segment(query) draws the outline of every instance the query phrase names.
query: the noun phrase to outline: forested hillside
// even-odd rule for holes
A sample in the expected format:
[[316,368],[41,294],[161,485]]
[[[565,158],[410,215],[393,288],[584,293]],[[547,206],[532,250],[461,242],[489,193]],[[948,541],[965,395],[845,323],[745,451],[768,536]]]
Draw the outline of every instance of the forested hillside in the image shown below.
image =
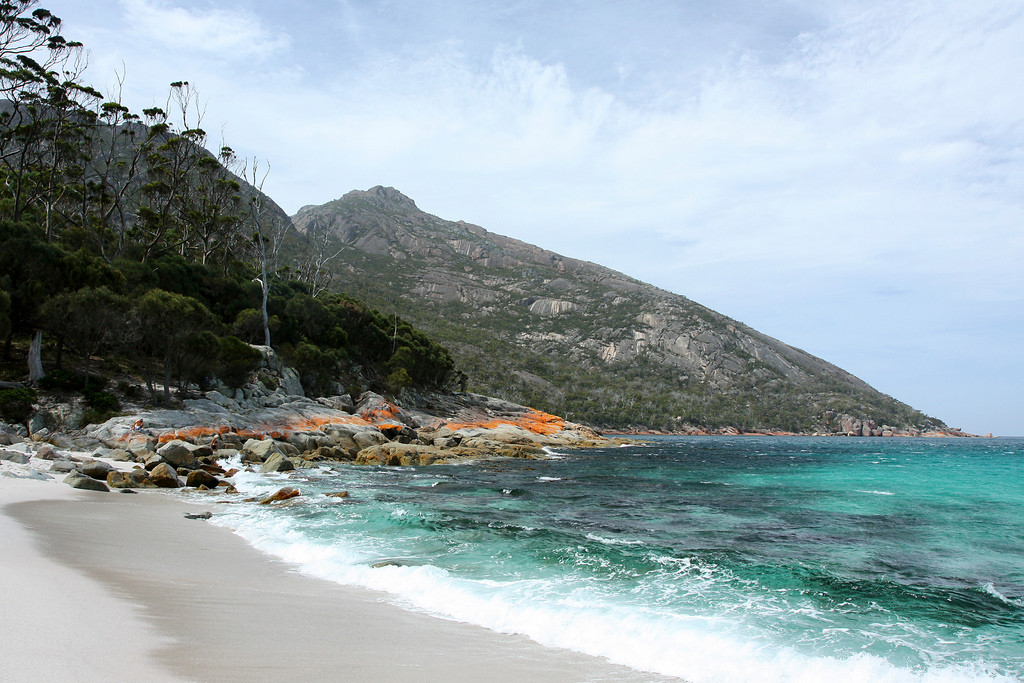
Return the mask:
[[[327,290],[326,255],[293,230],[289,218],[261,190],[266,164],[240,159],[227,145],[210,153],[197,92],[187,81],[170,84],[165,106],[136,112],[83,82],[83,45],[62,37],[60,20],[31,0],[0,3],[0,340],[0,381],[29,381],[41,389],[83,391],[98,414],[115,410],[120,397],[109,377],[142,377],[153,401],[170,402],[175,386],[181,394],[216,380],[235,387],[250,379],[262,356],[245,342],[272,346],[300,372],[304,389],[311,394],[375,389],[396,392],[406,387],[440,388],[459,379],[448,351],[399,318],[383,315],[350,298]],[[12,419],[34,395],[31,389],[7,387],[0,398],[3,419]],[[122,394],[132,382],[122,380]]]

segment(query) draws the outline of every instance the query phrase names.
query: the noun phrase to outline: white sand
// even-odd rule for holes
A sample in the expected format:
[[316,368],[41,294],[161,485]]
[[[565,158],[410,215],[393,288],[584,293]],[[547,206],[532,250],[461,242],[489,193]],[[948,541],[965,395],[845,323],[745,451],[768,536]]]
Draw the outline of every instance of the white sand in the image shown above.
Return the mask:
[[77,491],[55,481],[49,483],[0,477],[0,663],[0,680],[147,680],[252,681],[256,680],[355,681],[657,681],[670,679],[636,672],[592,657],[540,646],[529,640],[403,610],[384,602],[382,595],[302,576],[285,564],[262,555],[226,529],[184,518],[184,513],[218,507],[197,508],[166,493],[147,491],[134,495]]
[[[127,601],[114,598],[105,587],[75,570],[57,563],[40,552],[38,540],[14,519],[3,513],[7,505],[33,500],[74,501],[90,495],[56,483],[0,478],[0,568],[0,681],[110,681],[112,669],[118,671],[116,678],[155,681],[176,680],[147,655],[167,640],[142,618],[138,607]],[[111,667],[112,660],[117,660],[117,667]]]

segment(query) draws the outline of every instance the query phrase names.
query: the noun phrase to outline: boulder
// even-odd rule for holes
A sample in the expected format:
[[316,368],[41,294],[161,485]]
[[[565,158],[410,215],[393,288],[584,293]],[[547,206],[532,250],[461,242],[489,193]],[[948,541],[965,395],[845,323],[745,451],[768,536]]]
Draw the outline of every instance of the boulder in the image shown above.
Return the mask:
[[135,460],[133,454],[126,450],[121,448],[111,449],[107,457],[111,460],[118,462],[130,462]]
[[326,397],[321,397],[316,399],[318,403],[339,411],[351,414],[354,412],[355,408],[354,402],[349,394],[345,394]]
[[29,420],[28,425],[29,432],[32,434],[42,433],[53,420],[51,414],[45,411],[39,411],[32,415]]
[[401,424],[411,427],[417,427],[418,425],[412,415],[400,407],[388,401],[381,395],[368,391],[361,395],[358,403],[355,407],[355,414],[373,424]]
[[10,434],[21,439],[28,437],[28,431],[24,424],[8,424],[4,423],[3,432]]
[[206,392],[205,397],[214,403],[233,412],[237,412],[240,408],[239,404],[232,398],[226,396],[218,391],[213,390]]
[[355,459],[357,451],[354,449],[347,449],[340,446],[322,446],[312,453],[307,455],[307,459],[316,460],[339,461],[350,461]]
[[259,462],[265,462],[273,453],[284,453],[278,443],[271,438],[261,440],[251,439],[244,444],[243,452],[257,458]]
[[344,490],[343,491],[333,492],[323,494],[327,497],[340,498],[345,498],[349,497],[349,492]]
[[138,459],[144,460],[147,455],[156,451],[158,444],[157,438],[144,435],[132,435],[127,438],[127,450],[133,454]]
[[287,436],[286,442],[296,448],[299,453],[314,451],[322,445],[325,445],[328,440],[323,434],[319,434],[300,432],[296,432]]
[[114,470],[108,473],[106,480],[108,487],[115,489],[127,489],[132,488],[132,483],[127,473],[116,470]]
[[277,452],[272,454],[264,463],[260,470],[261,473],[265,473],[289,471],[295,469],[294,464],[283,453]]
[[288,395],[297,396],[305,396],[301,382],[299,374],[295,369],[287,367],[282,367],[281,372],[281,387]]
[[401,443],[411,443],[418,440],[418,435],[416,431],[404,425],[383,426],[379,429],[382,435],[389,440],[393,441],[397,441]]
[[391,442],[371,447],[360,451],[356,459],[356,464],[394,466],[427,465],[443,460],[450,454],[444,453],[435,447],[421,444],[403,444],[395,442]]
[[354,455],[360,448],[354,439],[355,431],[335,429],[329,429],[327,432],[327,445],[346,450]]
[[352,439],[359,450],[361,450],[386,443],[388,441],[386,437],[377,430],[366,430],[357,432],[353,434]]
[[91,460],[82,464],[80,471],[86,476],[102,481],[106,481],[108,473],[116,469],[107,463],[96,460]]
[[209,488],[214,488],[218,485],[219,481],[216,476],[202,469],[196,469],[188,473],[186,480],[186,486],[195,487],[205,486]]
[[17,451],[9,451],[0,449],[0,460],[11,462],[17,464],[28,464],[30,460],[30,456],[28,454]]
[[233,448],[219,448],[214,451],[214,458],[218,460],[231,458],[239,454],[240,450]]
[[152,488],[156,485],[149,479],[145,470],[141,468],[135,468],[129,472],[123,472],[116,470],[111,471],[107,476],[107,484],[112,488],[122,489],[141,488]]
[[301,495],[300,491],[298,489],[291,487],[285,487],[259,500],[259,504],[264,505],[282,501],[297,497]]
[[53,461],[49,469],[51,472],[62,473],[66,473],[76,471],[76,463],[70,460],[64,459]]
[[52,446],[48,445],[43,445],[35,452],[35,457],[46,460],[54,461],[62,458]]
[[63,481],[73,488],[87,490],[109,492],[110,490],[105,483],[86,476],[76,471],[73,471],[67,475]]
[[214,449],[211,444],[212,440],[209,442],[202,444],[190,445],[189,448],[196,459],[211,458],[214,454]]
[[211,445],[214,449],[229,449],[242,450],[247,440],[240,435],[233,432],[228,432],[215,436]]
[[139,488],[153,488],[157,486],[149,479],[148,471],[140,467],[134,467],[128,474],[129,479]]
[[149,475],[149,479],[158,487],[163,488],[179,488],[181,483],[175,470],[166,463],[162,462],[153,468]]
[[163,458],[155,453],[150,453],[144,460],[144,466],[147,471],[152,471],[156,466],[165,462]]
[[[156,453],[167,463],[175,467],[195,468],[198,464],[192,445],[180,440],[172,440],[157,449]],[[207,449],[212,455],[212,449]]]

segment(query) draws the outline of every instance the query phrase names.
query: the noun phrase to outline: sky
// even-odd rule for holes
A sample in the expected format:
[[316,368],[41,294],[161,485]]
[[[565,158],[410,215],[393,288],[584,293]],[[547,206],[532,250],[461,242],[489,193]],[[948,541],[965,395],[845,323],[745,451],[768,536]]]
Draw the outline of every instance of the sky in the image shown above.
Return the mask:
[[886,393],[970,433],[1024,436],[1024,5],[1017,0],[447,0],[224,0],[42,0],[40,4],[64,20],[64,35],[83,42],[90,53],[86,81],[137,111],[166,102],[169,83],[185,79],[199,91],[209,138],[271,168],[263,189],[289,212],[377,185],[393,186],[442,219],[467,221],[575,258],[593,261],[685,296],[846,369]]

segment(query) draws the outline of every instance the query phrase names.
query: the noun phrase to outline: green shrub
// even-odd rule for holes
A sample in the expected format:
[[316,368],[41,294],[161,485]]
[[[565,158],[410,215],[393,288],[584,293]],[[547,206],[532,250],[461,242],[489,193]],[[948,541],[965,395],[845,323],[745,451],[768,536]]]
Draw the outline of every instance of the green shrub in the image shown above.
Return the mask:
[[399,368],[390,374],[387,378],[386,382],[389,390],[393,393],[398,393],[403,389],[413,384],[413,380],[405,368]]
[[120,409],[119,399],[113,394],[99,390],[91,390],[82,392],[86,405],[90,408],[102,412],[108,412],[113,413]]
[[299,373],[303,388],[310,396],[324,395],[329,389],[336,376],[339,356],[330,349],[324,350],[312,344],[303,342],[297,345],[289,355],[287,360]]
[[219,355],[216,374],[224,383],[233,388],[238,388],[247,384],[264,358],[260,352],[236,337],[228,336],[219,339]]
[[37,398],[34,390],[26,388],[0,390],[0,416],[7,423],[25,424],[32,413],[33,404]]
[[232,329],[233,334],[245,341],[252,343],[258,343],[262,344],[264,341],[264,332],[261,312],[254,308],[247,308],[239,312],[236,317],[233,324]]
[[79,392],[77,391],[85,391],[86,387],[101,388],[106,380],[102,377],[97,375],[77,373],[66,369],[57,369],[50,372],[38,382],[39,386],[42,390],[54,392],[63,391]]

